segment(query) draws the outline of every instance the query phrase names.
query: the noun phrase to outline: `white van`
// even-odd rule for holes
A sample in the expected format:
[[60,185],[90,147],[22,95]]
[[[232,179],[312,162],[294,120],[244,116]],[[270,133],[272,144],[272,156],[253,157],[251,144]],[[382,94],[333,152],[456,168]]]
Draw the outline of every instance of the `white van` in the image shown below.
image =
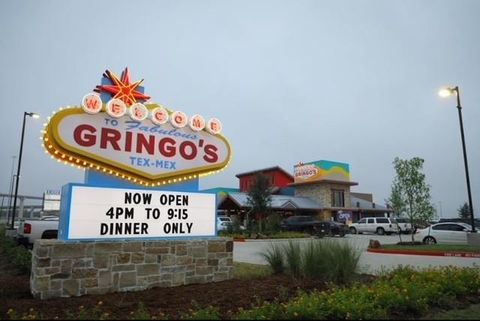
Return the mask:
[[379,235],[389,234],[394,233],[398,233],[398,225],[394,218],[382,217],[366,217],[368,218],[363,218],[357,222],[349,225],[349,230],[351,234],[371,233],[375,233]]

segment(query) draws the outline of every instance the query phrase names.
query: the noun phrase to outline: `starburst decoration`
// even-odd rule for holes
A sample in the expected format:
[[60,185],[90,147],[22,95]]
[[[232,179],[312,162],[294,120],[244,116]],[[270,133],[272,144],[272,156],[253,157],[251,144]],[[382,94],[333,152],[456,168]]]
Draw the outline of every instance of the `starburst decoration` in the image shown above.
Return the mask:
[[141,89],[140,85],[143,81],[143,79],[130,84],[130,80],[128,68],[126,68],[122,73],[120,80],[115,74],[108,70],[104,72],[103,77],[110,81],[111,85],[97,85],[95,91],[99,93],[104,92],[110,94],[112,98],[117,98],[123,101],[128,107],[134,104],[138,101],[144,101],[150,99],[150,97],[145,95],[137,89]]

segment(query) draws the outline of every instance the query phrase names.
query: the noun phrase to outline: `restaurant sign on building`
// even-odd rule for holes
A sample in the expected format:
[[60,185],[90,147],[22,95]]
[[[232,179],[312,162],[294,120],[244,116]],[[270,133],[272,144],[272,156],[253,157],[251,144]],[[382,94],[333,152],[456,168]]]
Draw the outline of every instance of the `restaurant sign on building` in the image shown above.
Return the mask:
[[337,181],[342,181],[349,182],[350,180],[349,164],[343,163],[324,160],[315,161],[306,163],[300,163],[294,166],[294,184],[328,180]]

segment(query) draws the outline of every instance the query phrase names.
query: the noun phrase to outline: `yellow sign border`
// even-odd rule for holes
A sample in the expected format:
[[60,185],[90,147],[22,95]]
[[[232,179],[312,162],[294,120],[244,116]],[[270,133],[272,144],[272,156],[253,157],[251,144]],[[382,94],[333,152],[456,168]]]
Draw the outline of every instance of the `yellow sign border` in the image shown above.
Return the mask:
[[[86,152],[65,143],[58,131],[58,125],[63,118],[70,115],[83,114],[87,115],[80,106],[74,106],[67,109],[63,109],[53,115],[45,126],[43,138],[44,146],[45,150],[60,162],[81,168],[97,170],[103,173],[117,177],[139,185],[155,186],[175,183],[196,178],[199,176],[211,174],[219,171],[228,166],[231,159],[231,149],[229,143],[221,134],[213,135],[224,142],[227,148],[227,156],[223,162],[212,165],[197,167],[190,169],[177,171],[156,175],[152,175],[135,169],[95,154]],[[147,109],[151,110],[160,106],[157,104],[146,104]],[[103,105],[101,113],[105,113],[105,105]],[[171,113],[168,109],[166,110]]]

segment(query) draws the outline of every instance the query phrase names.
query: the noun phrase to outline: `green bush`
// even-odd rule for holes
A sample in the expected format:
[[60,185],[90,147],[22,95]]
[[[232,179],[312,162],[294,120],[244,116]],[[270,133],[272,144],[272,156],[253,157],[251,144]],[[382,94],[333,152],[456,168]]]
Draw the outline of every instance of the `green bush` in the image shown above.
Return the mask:
[[343,284],[350,283],[353,279],[357,271],[360,255],[360,251],[352,247],[347,243],[343,243],[327,240],[323,240],[319,242],[311,242],[302,250],[302,276],[309,278],[322,279],[339,284]]
[[325,241],[319,243],[318,255],[323,257],[323,262],[319,266],[323,268],[327,280],[339,284],[345,284],[351,282],[357,271],[361,252],[347,243],[343,243],[332,241]]
[[241,228],[241,222],[235,217],[233,217],[232,220],[232,224],[228,225],[226,230],[225,231],[221,231],[220,230],[221,234],[227,235],[240,234],[243,232]]
[[271,214],[266,218],[265,231],[270,234],[271,233],[276,233],[280,231],[280,225],[282,218],[279,214],[275,213]]
[[300,243],[291,241],[283,246],[271,245],[265,252],[260,253],[270,266],[274,273],[282,273],[284,270],[294,277],[302,277],[318,279],[322,279],[339,284],[345,284],[351,282],[355,276],[358,266],[360,256],[360,252],[346,243],[343,244],[333,241],[321,240],[323,241],[313,241],[308,243],[302,247]]
[[302,253],[300,243],[289,240],[288,243],[283,246],[284,253],[286,265],[289,275],[290,273],[293,277],[297,277],[301,276],[302,260]]
[[148,310],[145,306],[143,302],[139,302],[138,305],[137,309],[132,314],[131,312],[130,319],[133,320],[150,320],[151,318],[151,316]]
[[305,233],[297,232],[286,231],[284,232],[279,232],[272,234],[271,233],[268,237],[272,239],[288,239],[301,238],[305,238]]
[[31,262],[32,256],[30,252],[23,246],[17,245],[15,241],[5,236],[5,227],[0,225],[0,251],[4,253],[5,255],[13,265],[15,265],[21,274],[29,274],[31,270]]
[[184,320],[220,320],[220,316],[219,313],[218,308],[210,306],[209,306],[205,308],[200,308],[195,304],[194,303],[195,308],[196,309],[192,310],[187,314],[182,316],[181,319]]
[[316,242],[309,242],[303,250],[302,253],[302,275],[307,278],[318,279],[324,278],[325,270],[327,269],[326,262],[324,254],[325,249],[322,245],[322,243]]
[[276,274],[283,273],[285,268],[284,267],[284,263],[283,252],[281,247],[273,243],[270,243],[270,246],[265,251],[260,253],[261,256],[266,260],[275,275]]

